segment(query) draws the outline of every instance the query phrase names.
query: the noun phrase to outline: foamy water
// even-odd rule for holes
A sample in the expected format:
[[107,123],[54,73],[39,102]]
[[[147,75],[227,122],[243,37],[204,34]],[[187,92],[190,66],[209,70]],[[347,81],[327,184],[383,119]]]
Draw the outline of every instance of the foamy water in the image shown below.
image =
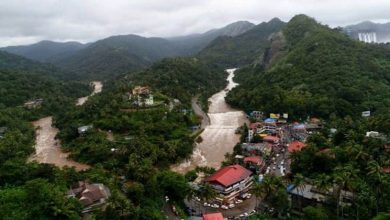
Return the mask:
[[225,98],[228,91],[238,85],[233,80],[235,68],[226,70],[229,74],[227,79],[228,83],[227,87],[223,90],[213,95],[209,100],[211,103],[209,107],[208,115],[210,119],[210,125],[206,126],[201,135],[203,141],[196,145],[193,153],[190,159],[175,165],[171,169],[177,172],[184,173],[195,168],[197,166],[209,166],[217,169],[220,168],[221,162],[225,159],[224,154],[232,152],[234,147],[240,140],[240,136],[235,133],[236,129],[245,123],[248,123],[245,113],[241,111],[232,108],[225,102]]

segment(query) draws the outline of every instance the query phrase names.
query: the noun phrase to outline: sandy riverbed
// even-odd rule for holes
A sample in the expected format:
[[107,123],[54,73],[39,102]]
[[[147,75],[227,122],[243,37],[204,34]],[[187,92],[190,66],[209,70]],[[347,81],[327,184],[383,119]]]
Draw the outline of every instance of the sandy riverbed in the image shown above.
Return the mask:
[[[32,122],[36,130],[36,136],[35,153],[29,159],[29,161],[36,161],[40,163],[44,163],[53,164],[61,168],[65,166],[74,167],[77,171],[89,169],[89,165],[79,163],[68,158],[69,154],[62,151],[60,141],[55,138],[59,130],[52,126],[53,120],[52,116],[42,118],[36,121]],[[101,92],[103,85],[101,82],[96,81],[91,83],[94,85],[94,90],[90,96],[94,95]],[[78,99],[76,105],[83,105],[87,101],[89,96]]]
[[102,82],[98,81],[95,81],[91,82],[94,88],[94,90],[91,94],[91,95],[79,98],[77,101],[76,105],[79,106],[83,105],[88,99],[89,97],[101,92],[103,87],[103,86]]
[[69,153],[63,153],[60,146],[60,141],[55,139],[55,137],[59,130],[52,126],[52,116],[46,117],[33,122],[33,124],[36,129],[36,142],[35,149],[36,153],[30,157],[29,161],[36,161],[40,163],[44,163],[53,164],[61,168],[65,166],[74,167],[77,171],[88,169],[89,167],[88,165],[79,163],[74,161],[67,158]]
[[209,166],[217,169],[220,168],[221,163],[224,159],[224,154],[232,152],[235,145],[239,142],[240,136],[235,133],[236,129],[248,121],[244,112],[231,108],[225,101],[225,97],[228,91],[238,85],[238,84],[233,81],[234,73],[235,69],[230,69],[226,71],[229,72],[227,88],[213,95],[209,100],[211,103],[209,107],[208,115],[210,119],[210,124],[206,126],[201,135],[203,141],[196,145],[193,154],[190,159],[173,166],[172,169],[177,172],[184,173],[195,168],[197,166]]

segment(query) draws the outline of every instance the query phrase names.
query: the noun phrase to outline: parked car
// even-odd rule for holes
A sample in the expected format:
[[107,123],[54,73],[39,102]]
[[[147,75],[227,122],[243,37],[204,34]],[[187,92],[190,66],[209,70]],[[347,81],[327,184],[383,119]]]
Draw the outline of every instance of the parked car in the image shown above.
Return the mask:
[[227,206],[230,208],[234,208],[235,206],[236,205],[232,203]]
[[243,202],[244,201],[239,199],[234,202],[237,204],[239,204]]
[[225,205],[221,205],[221,209],[225,209],[225,210],[229,209],[229,207]]
[[210,208],[210,204],[206,202],[202,205],[205,207],[209,206]]
[[212,204],[211,207],[214,208],[218,208],[221,207],[217,204]]
[[167,196],[165,196],[165,201],[168,202],[169,201],[169,197]]

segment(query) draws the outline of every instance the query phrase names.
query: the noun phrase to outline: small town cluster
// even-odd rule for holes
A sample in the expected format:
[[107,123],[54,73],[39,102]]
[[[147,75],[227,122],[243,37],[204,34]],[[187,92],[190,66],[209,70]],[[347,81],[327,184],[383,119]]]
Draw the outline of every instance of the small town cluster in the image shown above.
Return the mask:
[[[245,141],[239,144],[241,154],[231,155],[234,159],[233,163],[223,167],[210,175],[206,175],[201,178],[197,178],[191,186],[196,190],[202,187],[209,186],[213,192],[211,197],[194,196],[191,200],[187,201],[188,210],[193,217],[190,219],[216,220],[229,219],[245,219],[260,210],[272,215],[275,209],[266,204],[262,204],[254,194],[252,188],[257,183],[261,183],[266,175],[273,175],[286,178],[291,175],[290,165],[291,161],[290,155],[294,152],[305,148],[305,140],[312,134],[323,128],[323,123],[320,119],[314,118],[310,118],[301,123],[297,122],[287,123],[288,114],[270,114],[269,117],[265,117],[264,113],[259,111],[253,111],[248,116],[251,122],[245,131],[246,133]],[[292,211],[298,213],[302,212],[303,208],[310,205],[314,206],[324,202],[331,193],[317,190],[314,186],[308,183],[298,187],[291,184],[285,189],[289,195],[290,207]],[[348,205],[348,198],[352,196],[349,192],[342,193],[344,205]],[[321,153],[330,153],[326,148]],[[337,132],[334,129],[330,132]]]

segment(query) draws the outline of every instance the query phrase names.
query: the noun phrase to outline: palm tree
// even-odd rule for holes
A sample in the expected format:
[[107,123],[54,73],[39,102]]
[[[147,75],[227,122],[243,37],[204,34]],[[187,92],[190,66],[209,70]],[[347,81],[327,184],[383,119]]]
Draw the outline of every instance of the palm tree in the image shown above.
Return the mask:
[[256,209],[258,209],[258,203],[259,199],[263,197],[265,195],[264,186],[262,183],[258,183],[256,182],[252,187],[250,191],[252,192],[252,193],[256,198]]
[[299,205],[299,210],[303,209],[302,208],[302,201],[303,193],[305,186],[305,177],[301,174],[299,173],[294,176],[294,178],[293,183],[296,188],[297,188],[298,192],[299,196],[300,194]]
[[314,179],[314,184],[319,191],[324,192],[326,193],[329,188],[329,187],[331,184],[331,177],[325,174],[319,174],[315,180]]
[[383,190],[384,184],[384,175],[382,169],[382,168],[378,162],[374,160],[372,160],[368,162],[367,166],[369,171],[368,170],[368,175],[372,181],[374,185],[376,193],[377,200],[376,207],[376,214],[378,214],[379,208],[379,198],[381,198],[380,200],[383,204],[383,194],[384,188]]
[[199,194],[201,199],[206,202],[213,198],[215,198],[217,194],[216,192],[210,184],[207,184],[203,185],[200,189],[200,194]]
[[[354,167],[351,163],[349,163],[342,167],[336,167],[335,170],[334,177],[334,181],[336,185],[336,190],[334,190],[336,196],[337,204],[337,216],[339,216],[339,210],[341,202],[343,189],[344,190],[350,190],[351,192],[355,191],[353,189],[354,181],[357,177],[357,173],[360,171]],[[342,219],[345,215],[342,213]],[[343,208],[342,206],[342,211],[343,213]]]

